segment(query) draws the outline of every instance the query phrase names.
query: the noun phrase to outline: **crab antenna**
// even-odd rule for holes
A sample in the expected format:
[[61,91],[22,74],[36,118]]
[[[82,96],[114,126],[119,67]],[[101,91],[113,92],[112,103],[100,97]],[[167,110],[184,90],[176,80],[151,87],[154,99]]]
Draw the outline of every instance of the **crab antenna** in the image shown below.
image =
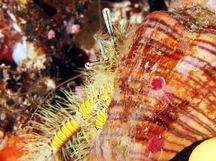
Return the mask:
[[110,35],[113,36],[113,30],[111,20],[110,16],[111,18],[110,14],[110,10],[108,8],[104,8],[102,11],[105,23],[106,23],[106,26]]

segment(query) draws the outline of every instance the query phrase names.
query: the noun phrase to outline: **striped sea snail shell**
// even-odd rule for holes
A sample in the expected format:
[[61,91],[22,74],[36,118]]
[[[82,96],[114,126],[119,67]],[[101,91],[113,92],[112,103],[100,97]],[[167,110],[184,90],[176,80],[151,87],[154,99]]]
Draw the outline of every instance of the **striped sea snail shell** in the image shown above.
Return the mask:
[[171,159],[179,152],[186,147],[199,140],[207,139],[216,136],[216,65],[216,31],[214,30],[215,18],[215,13],[208,9],[201,3],[197,5],[192,5],[187,8],[177,9],[170,11],[160,11],[149,14],[138,28],[127,35],[125,45],[121,53],[116,71],[117,75],[115,86],[114,95],[108,109],[108,115],[107,120],[103,127],[100,135],[92,144],[89,160],[94,161],[167,161]]

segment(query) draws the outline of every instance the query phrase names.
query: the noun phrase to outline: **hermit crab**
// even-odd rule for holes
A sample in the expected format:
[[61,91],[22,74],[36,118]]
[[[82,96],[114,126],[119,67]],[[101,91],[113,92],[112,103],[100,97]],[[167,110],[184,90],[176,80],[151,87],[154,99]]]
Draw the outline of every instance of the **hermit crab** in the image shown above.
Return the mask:
[[[58,152],[63,152],[65,160],[72,158],[74,160],[105,161],[168,161],[186,147],[197,141],[208,139],[216,136],[216,106],[216,43],[216,39],[215,0],[199,1],[175,0],[171,2],[169,11],[160,11],[149,14],[143,21],[141,25],[128,31],[126,27],[117,28],[110,23],[108,10],[104,9],[108,32],[99,31],[95,36],[101,47],[101,56],[97,61],[87,64],[88,70],[82,71],[89,78],[83,87],[84,95],[74,92],[64,92],[66,99],[60,99],[54,105],[47,103],[45,107],[40,107],[37,113],[41,120],[32,121],[28,129],[32,128],[34,133],[29,136],[32,140],[33,146],[30,153],[26,157],[35,160],[62,160]],[[60,126],[56,132],[56,125]]]

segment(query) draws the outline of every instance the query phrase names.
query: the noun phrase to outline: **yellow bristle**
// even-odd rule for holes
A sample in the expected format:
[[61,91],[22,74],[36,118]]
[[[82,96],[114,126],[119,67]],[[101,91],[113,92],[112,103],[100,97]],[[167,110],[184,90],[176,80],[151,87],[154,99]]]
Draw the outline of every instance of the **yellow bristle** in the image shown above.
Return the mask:
[[96,123],[95,121],[96,128],[102,128],[104,123],[106,122],[107,115],[101,112],[100,111],[96,117]]
[[93,100],[91,98],[89,101],[91,107],[95,107],[93,106],[95,105]]
[[61,130],[57,130],[56,134],[61,141],[65,143],[67,140],[67,138]]
[[102,128],[103,127],[103,123],[102,123],[97,120],[96,119],[95,126],[96,124],[96,128]]
[[58,150],[61,146],[57,143],[55,142],[57,141],[51,140],[50,145],[54,150]]
[[83,117],[90,117],[91,116],[86,107],[85,104],[80,104],[80,106],[79,110],[80,108],[79,112],[82,113]]
[[60,128],[61,130],[67,138],[70,138],[71,137],[73,133],[68,129],[67,129],[66,125],[65,127],[66,121]]
[[70,124],[68,120],[67,122],[66,120],[65,125],[67,128],[72,134],[76,133],[77,129]]
[[106,105],[108,106],[111,102],[111,98],[110,100],[111,97],[108,98],[106,103],[108,103]]
[[84,103],[87,110],[90,115],[93,115],[92,110],[93,106],[91,106],[95,104],[93,103],[94,102],[90,103],[90,100],[85,100]]
[[64,145],[64,143],[56,134],[53,138],[53,139],[60,147]]
[[76,130],[80,130],[81,126],[80,128],[80,123],[75,117],[71,117],[69,120],[70,123]]
[[107,115],[101,112],[97,115],[96,119],[97,117],[97,120],[102,121],[100,122],[105,123],[107,116]]

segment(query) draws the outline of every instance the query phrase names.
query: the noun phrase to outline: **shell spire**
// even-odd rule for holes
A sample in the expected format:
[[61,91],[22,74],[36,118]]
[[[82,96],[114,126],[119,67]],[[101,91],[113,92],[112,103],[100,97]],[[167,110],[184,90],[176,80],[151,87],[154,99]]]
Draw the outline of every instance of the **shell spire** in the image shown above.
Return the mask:
[[[171,159],[179,152],[186,147],[199,140],[207,139],[216,136],[216,66],[216,31],[211,29],[206,29],[202,19],[195,13],[203,13],[208,18],[216,15],[210,11],[202,8],[198,6],[179,11],[168,12],[164,11],[156,12],[149,14],[138,29],[129,33],[126,38],[127,39],[120,56],[119,63],[116,70],[117,73],[114,94],[113,98],[109,106],[107,120],[102,129],[100,136],[92,144],[89,161],[138,161],[167,161]],[[214,24],[213,20],[209,20],[207,23]]]

